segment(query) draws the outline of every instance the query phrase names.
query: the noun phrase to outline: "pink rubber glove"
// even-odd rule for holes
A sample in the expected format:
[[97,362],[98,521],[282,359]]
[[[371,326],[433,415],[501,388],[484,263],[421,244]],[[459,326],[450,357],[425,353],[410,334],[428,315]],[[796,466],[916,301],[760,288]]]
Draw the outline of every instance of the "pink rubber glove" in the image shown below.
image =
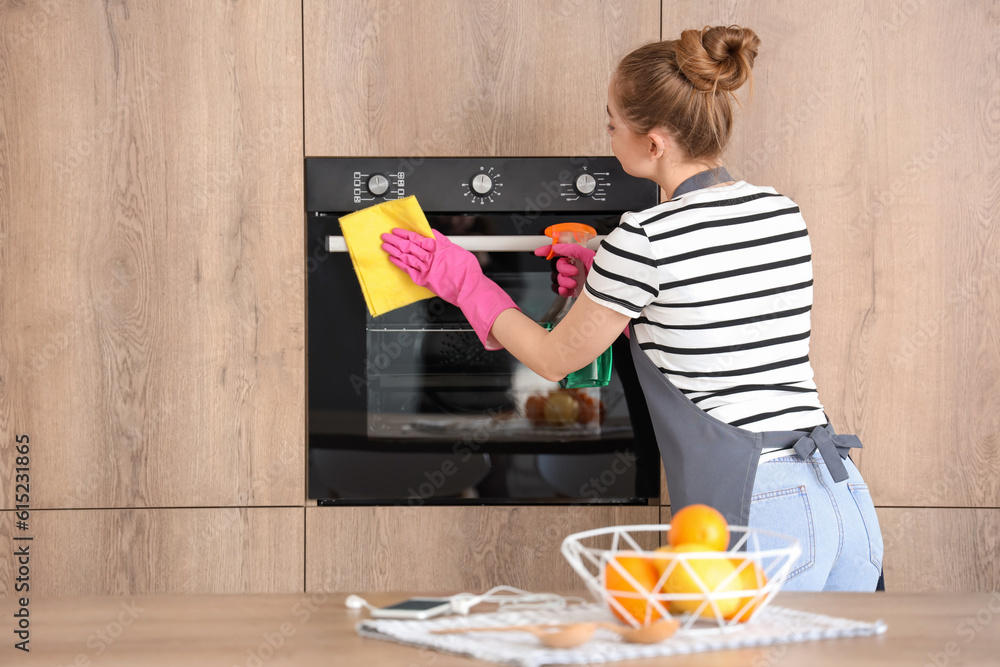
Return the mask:
[[408,230],[397,228],[390,233],[382,234],[382,249],[389,254],[390,261],[408,274],[415,284],[426,287],[443,299],[460,308],[487,350],[497,350],[503,348],[490,334],[490,330],[499,313],[509,308],[518,308],[512,299],[493,281],[484,275],[477,259],[472,253],[451,242],[445,235],[433,230],[434,238],[429,238]]
[[[545,257],[553,250],[559,257],[556,263],[556,274],[554,278],[553,291],[564,297],[577,296],[581,293],[586,277],[590,270],[596,253],[582,245],[563,243],[558,243],[537,248],[534,252],[535,256]],[[583,264],[584,270],[581,277],[578,266],[567,258],[577,259]]]
[[[578,296],[582,292],[584,283],[593,263],[596,252],[580,245],[558,243],[537,248],[534,252],[535,256],[546,257],[552,249],[559,257],[556,263],[556,274],[554,278],[553,290],[563,297]],[[580,271],[576,265],[566,257],[577,259],[585,266],[583,276],[579,276]],[[630,339],[629,329],[627,326],[622,333]]]

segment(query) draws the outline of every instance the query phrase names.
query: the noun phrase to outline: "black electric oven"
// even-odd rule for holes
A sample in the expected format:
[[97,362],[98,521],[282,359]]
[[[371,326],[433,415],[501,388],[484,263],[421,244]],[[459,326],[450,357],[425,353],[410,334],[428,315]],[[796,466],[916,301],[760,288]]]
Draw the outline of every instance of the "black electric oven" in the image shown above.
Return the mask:
[[550,225],[570,221],[591,225],[603,236],[616,226],[623,211],[646,209],[659,201],[656,184],[626,175],[615,158],[606,157],[522,158],[307,158],[305,163],[307,224],[309,497],[323,504],[409,504],[645,503],[659,495],[659,457],[624,336],[614,344],[612,381],[605,387],[569,390],[541,378],[504,351],[486,351],[458,309],[436,297],[375,317],[369,315],[342,236],[337,218],[380,202],[415,195],[431,226],[474,251],[486,273],[510,294],[525,314],[538,321],[557,297],[551,289],[552,264],[530,251],[550,241],[542,232]]

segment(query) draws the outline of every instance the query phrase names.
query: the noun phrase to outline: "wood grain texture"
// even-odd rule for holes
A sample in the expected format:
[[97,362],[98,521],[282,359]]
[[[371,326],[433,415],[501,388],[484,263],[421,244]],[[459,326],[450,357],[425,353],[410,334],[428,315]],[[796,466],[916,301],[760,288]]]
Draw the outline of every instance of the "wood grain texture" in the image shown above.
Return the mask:
[[[530,506],[522,507],[326,507],[306,508],[306,592],[346,592],[365,590],[483,591],[501,584],[532,590],[583,589],[583,583],[559,552],[562,541],[570,533],[606,526],[657,523],[659,507]],[[643,545],[648,548],[658,547],[658,539],[649,533]]]
[[660,465],[660,504],[664,506],[670,506],[669,491],[667,487],[664,465],[661,458]]
[[[912,508],[878,507],[877,511],[884,543],[883,563],[887,590],[898,593],[1000,591],[1000,509]],[[660,524],[669,524],[671,513],[669,507],[660,507]]]
[[[359,637],[355,625],[366,616],[345,608],[345,595],[308,594],[304,595],[229,595],[42,598],[32,599],[31,652],[17,657],[17,664],[24,667],[98,664],[102,667],[173,667],[177,665],[266,665],[270,667],[327,667],[331,665],[382,667],[429,665],[436,667],[482,667],[485,662],[453,654],[425,651],[396,643]],[[1000,647],[1000,634],[995,631],[1000,605],[1000,594],[792,594],[779,594],[773,605],[867,622],[882,620],[889,628],[883,636],[799,642],[674,656],[599,663],[624,667],[739,667],[768,665],[774,667],[905,667],[925,665],[996,665]],[[357,591],[374,605],[386,606],[421,592],[372,593]],[[0,614],[9,619],[17,608],[13,600],[0,599]],[[104,630],[104,641],[94,633]]]
[[857,460],[878,505],[1000,507],[1000,335],[1000,239],[1000,59],[1000,4],[970,1],[948,4],[917,2],[868,3],[860,0],[799,6],[777,1],[736,3],[718,0],[704,3],[663,3],[663,38],[675,39],[683,28],[735,23],[755,29],[761,39],[752,101],[737,118],[737,130],[726,160],[736,175],[756,184],[772,186],[798,203],[811,231],[815,278],[811,357],[821,398],[834,425],[841,431],[858,433],[866,445]]
[[[302,591],[304,548],[303,508],[171,508],[167,509],[105,510],[45,510],[31,513],[31,542],[14,542],[11,536],[27,534],[14,529],[13,511],[0,512],[0,539],[4,545],[30,544],[30,595],[126,595],[208,593],[285,593]],[[13,548],[5,548],[0,556],[0,597],[15,595]]]
[[877,509],[885,546],[884,566],[886,589],[895,592],[927,592],[1000,591],[1000,509],[916,508],[892,508],[882,507]]
[[306,155],[427,156],[610,155],[610,146],[604,130],[607,82],[619,58],[636,46],[659,38],[659,3],[655,0],[600,2],[569,0],[470,2],[463,0],[380,0],[367,2],[304,0]]
[[16,433],[32,437],[32,507],[127,507],[301,504],[304,493],[304,280],[302,269],[301,12],[298,1],[144,3],[91,1],[0,4],[0,295],[0,507],[12,506],[10,447]]

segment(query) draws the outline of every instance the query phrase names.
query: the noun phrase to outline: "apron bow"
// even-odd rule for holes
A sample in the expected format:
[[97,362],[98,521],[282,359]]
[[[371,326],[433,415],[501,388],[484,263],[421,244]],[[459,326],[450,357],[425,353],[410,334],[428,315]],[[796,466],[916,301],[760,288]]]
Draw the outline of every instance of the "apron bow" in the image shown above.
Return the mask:
[[799,439],[794,446],[794,450],[799,457],[806,460],[818,449],[835,483],[848,479],[848,473],[842,459],[847,457],[850,448],[863,448],[860,439],[855,435],[843,434],[831,435],[832,430],[823,426],[817,426],[810,434]]

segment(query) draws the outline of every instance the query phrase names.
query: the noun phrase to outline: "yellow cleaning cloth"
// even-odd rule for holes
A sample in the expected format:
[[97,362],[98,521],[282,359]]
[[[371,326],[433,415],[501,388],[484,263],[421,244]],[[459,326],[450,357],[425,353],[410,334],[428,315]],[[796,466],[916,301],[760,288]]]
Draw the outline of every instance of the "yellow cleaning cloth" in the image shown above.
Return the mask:
[[432,238],[432,231],[415,197],[410,197],[385,202],[350,214],[339,219],[342,232],[369,311],[375,317],[400,307],[435,296],[429,289],[414,284],[408,275],[389,261],[388,254],[381,249],[382,240],[380,236],[396,228],[407,229]]

